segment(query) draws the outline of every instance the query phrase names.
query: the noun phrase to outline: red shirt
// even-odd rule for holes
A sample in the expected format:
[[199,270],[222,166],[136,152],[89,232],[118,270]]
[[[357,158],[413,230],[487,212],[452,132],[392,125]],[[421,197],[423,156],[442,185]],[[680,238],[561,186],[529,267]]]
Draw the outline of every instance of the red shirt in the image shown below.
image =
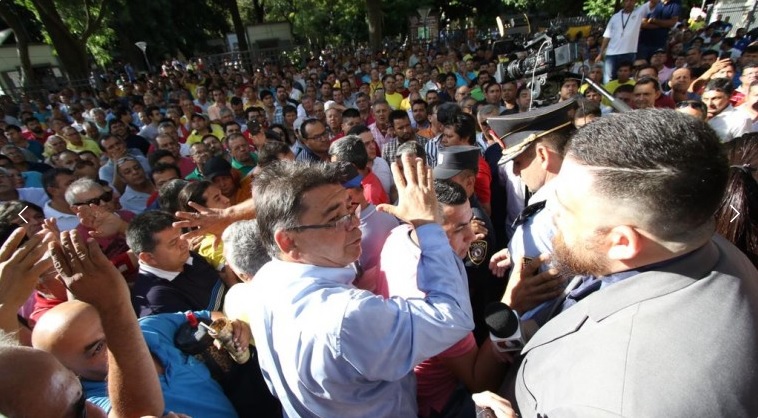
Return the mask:
[[489,166],[484,158],[481,155],[478,161],[478,171],[475,182],[475,194],[480,202],[484,204],[487,204],[491,202],[491,189],[490,187],[492,179],[491,171]]
[[382,186],[380,181],[373,172],[370,172],[362,178],[361,183],[363,187],[364,196],[371,204],[378,205],[384,203],[390,203],[387,195]]

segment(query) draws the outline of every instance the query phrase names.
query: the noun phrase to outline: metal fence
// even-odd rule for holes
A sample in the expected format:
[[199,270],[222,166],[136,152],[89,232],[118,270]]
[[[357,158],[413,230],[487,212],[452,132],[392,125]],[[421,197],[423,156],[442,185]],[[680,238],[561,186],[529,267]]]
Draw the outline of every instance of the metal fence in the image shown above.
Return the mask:
[[265,61],[277,63],[281,63],[284,57],[284,53],[292,49],[285,46],[286,47],[262,48],[254,48],[249,51],[238,52],[233,52],[204,56],[202,58],[207,69],[214,69],[218,70],[227,69],[249,69],[258,67],[262,67]]

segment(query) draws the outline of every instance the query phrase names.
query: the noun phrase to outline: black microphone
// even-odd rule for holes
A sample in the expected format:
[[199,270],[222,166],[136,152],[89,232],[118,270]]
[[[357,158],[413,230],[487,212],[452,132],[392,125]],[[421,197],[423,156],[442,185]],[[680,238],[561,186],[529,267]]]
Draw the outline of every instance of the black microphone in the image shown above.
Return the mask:
[[528,333],[525,326],[522,330],[522,325],[517,313],[504,303],[500,302],[494,302],[486,306],[485,311],[485,322],[489,329],[490,333],[490,338],[500,352],[521,351],[533,333]]

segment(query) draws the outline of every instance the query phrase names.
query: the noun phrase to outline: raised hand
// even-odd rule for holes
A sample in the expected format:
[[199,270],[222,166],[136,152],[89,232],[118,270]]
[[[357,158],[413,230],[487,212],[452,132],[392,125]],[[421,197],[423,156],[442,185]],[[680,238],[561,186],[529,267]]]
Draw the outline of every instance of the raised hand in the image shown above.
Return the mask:
[[[3,319],[0,323],[0,328],[9,332],[14,332],[16,325],[15,316],[17,311],[31,295],[39,278],[51,265],[51,260],[44,257],[46,249],[45,243],[51,240],[51,236],[43,232],[36,234],[23,245],[20,244],[26,235],[26,230],[22,228],[17,228],[0,248],[0,311]],[[7,316],[12,321],[4,321]]]
[[106,257],[95,240],[90,238],[86,241],[74,230],[61,233],[59,242],[52,242],[48,244],[55,268],[68,290],[78,299],[92,305],[100,312],[107,310],[114,305],[125,304],[130,304],[129,291],[125,280],[122,275],[117,269]]
[[191,239],[197,237],[202,237],[207,232],[220,237],[224,230],[233,220],[226,217],[224,209],[215,209],[207,208],[194,202],[188,204],[198,212],[186,212],[180,211],[175,213],[175,217],[182,220],[174,223],[174,228],[192,228],[193,230],[182,235],[186,239]]
[[107,210],[101,206],[96,204],[86,206],[81,206],[75,209],[76,213],[80,220],[81,224],[93,230],[88,233],[95,238],[110,238],[120,234],[124,235],[128,224],[115,213]]
[[510,277],[502,302],[506,304],[521,314],[537,306],[542,302],[553,299],[561,295],[564,289],[565,278],[558,275],[558,270],[551,268],[541,273],[537,273],[542,264],[549,262],[549,254],[543,254],[538,257],[530,260],[523,259],[515,260],[514,269]]
[[392,171],[399,198],[398,205],[382,204],[376,208],[381,211],[388,213],[416,227],[429,223],[437,223],[440,219],[434,185],[434,181],[431,168],[424,163],[423,159],[405,154],[401,157],[402,168],[396,163],[392,163]]
[[505,248],[492,255],[489,265],[489,267],[492,273],[497,277],[502,278],[505,274],[512,264],[512,262],[508,248]]

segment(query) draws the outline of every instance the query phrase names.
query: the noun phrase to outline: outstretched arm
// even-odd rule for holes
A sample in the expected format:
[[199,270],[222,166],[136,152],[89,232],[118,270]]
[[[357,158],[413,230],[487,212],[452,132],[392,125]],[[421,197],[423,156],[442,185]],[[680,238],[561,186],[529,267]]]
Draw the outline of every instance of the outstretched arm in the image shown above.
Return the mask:
[[110,416],[115,417],[162,416],[164,411],[163,396],[151,355],[145,342],[132,307],[126,282],[121,274],[105,256],[94,239],[90,238],[85,242],[74,230],[61,233],[60,241],[49,244],[55,267],[66,286],[78,299],[92,305],[99,312],[108,345],[108,391],[112,406]]

